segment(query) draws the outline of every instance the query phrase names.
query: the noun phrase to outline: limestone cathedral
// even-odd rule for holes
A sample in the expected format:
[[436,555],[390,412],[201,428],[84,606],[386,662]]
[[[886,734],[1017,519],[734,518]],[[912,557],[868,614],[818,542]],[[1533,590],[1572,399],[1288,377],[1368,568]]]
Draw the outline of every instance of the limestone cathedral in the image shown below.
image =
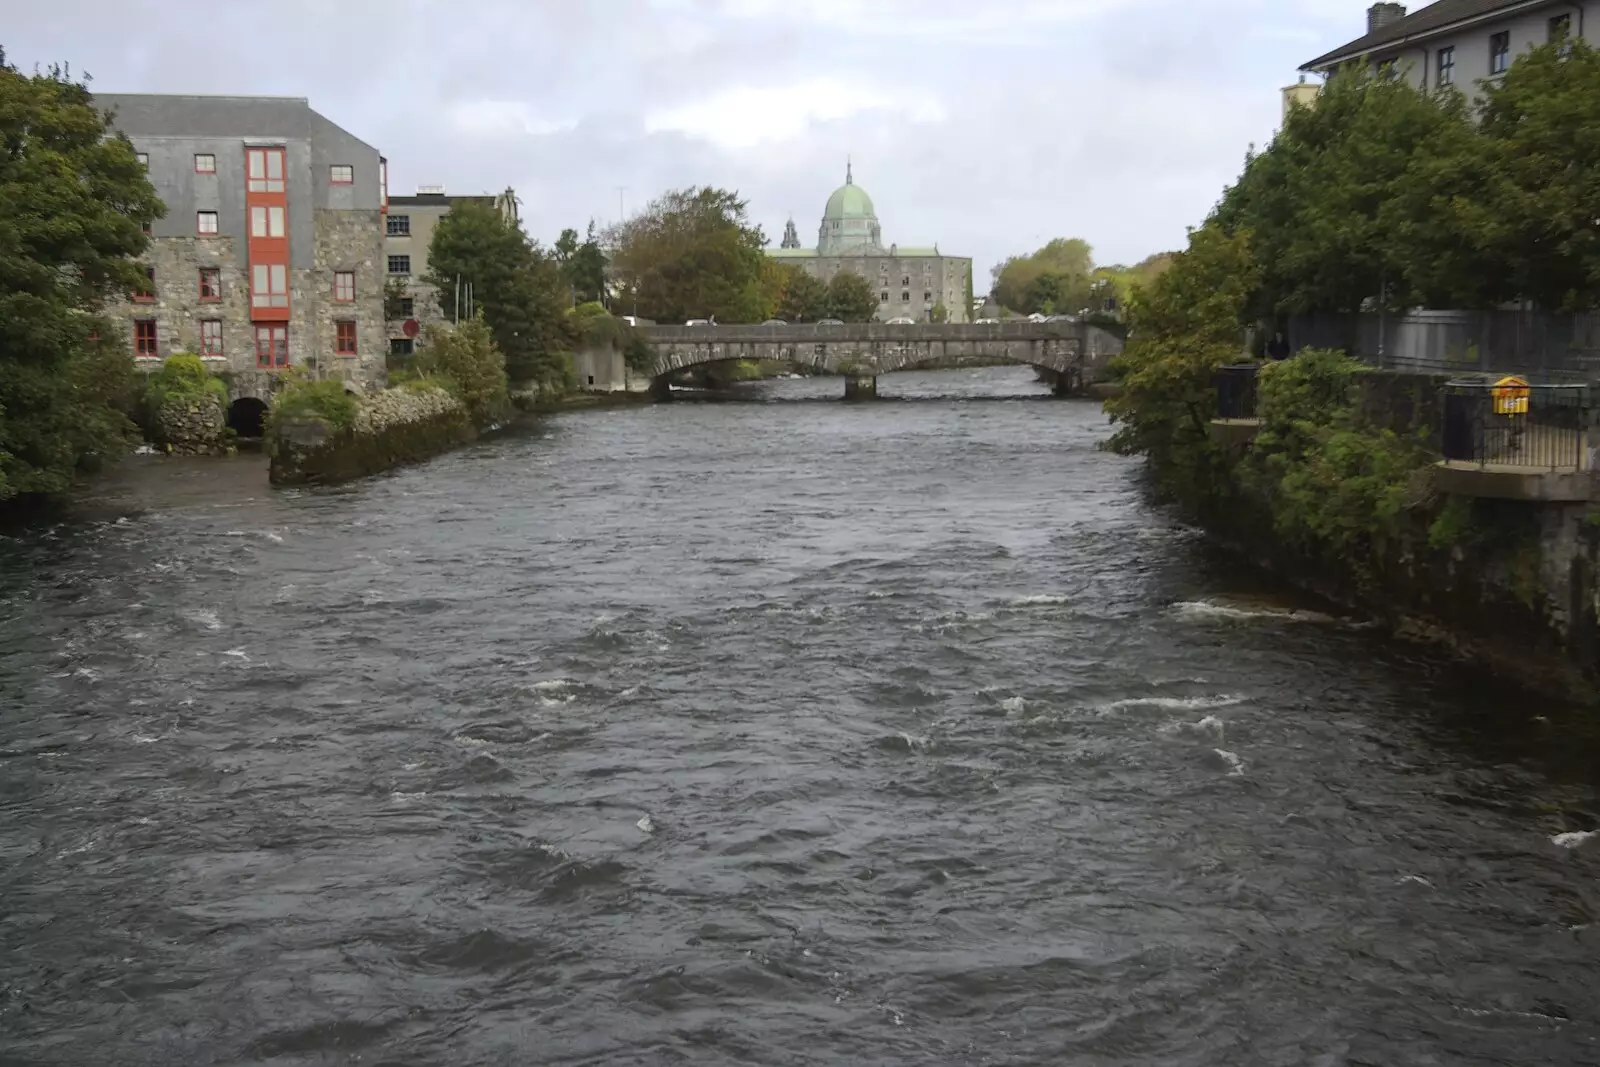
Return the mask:
[[967,296],[972,259],[942,254],[936,245],[930,248],[903,248],[894,244],[883,246],[880,226],[871,197],[854,183],[851,165],[847,163],[845,182],[827,199],[815,249],[802,249],[793,219],[788,220],[780,247],[767,249],[770,257],[799,266],[824,283],[840,271],[851,271],[864,276],[874,285],[879,299],[877,317],[881,322],[900,317],[926,322],[933,306],[941,304],[949,311],[949,322],[969,322],[971,311]]

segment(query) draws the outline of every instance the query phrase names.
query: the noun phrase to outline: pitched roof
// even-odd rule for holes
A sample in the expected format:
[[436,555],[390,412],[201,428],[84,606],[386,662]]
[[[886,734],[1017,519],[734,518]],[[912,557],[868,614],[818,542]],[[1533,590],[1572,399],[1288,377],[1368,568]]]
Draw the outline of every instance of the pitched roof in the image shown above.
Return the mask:
[[493,207],[498,199],[495,195],[459,195],[426,193],[414,195],[391,195],[388,200],[390,205],[409,206],[449,206],[465,203],[476,203]]
[[1543,5],[1554,0],[1438,0],[1428,6],[1394,21],[1302,65],[1301,70],[1321,70],[1406,40],[1433,35],[1461,23],[1485,19],[1495,15]]

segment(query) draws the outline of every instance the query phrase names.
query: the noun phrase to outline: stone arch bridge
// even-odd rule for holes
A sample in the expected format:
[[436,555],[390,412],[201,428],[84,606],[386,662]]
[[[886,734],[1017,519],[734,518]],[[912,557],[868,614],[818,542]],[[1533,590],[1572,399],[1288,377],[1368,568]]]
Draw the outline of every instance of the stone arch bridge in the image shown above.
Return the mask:
[[877,376],[947,357],[972,356],[1034,366],[1054,373],[1057,395],[1081,395],[1122,348],[1122,340],[1097,326],[1071,321],[986,324],[890,324],[798,325],[647,326],[639,329],[657,354],[652,388],[663,392],[668,374],[687,369],[732,360],[782,360],[846,377],[846,398],[875,396]]

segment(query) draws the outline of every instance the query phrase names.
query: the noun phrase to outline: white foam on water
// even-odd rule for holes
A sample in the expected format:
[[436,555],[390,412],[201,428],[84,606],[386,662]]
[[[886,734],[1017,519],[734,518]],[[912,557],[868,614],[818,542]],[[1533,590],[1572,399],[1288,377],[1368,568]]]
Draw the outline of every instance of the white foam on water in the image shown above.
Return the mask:
[[655,825],[649,815],[645,814],[639,818],[635,824],[639,830],[647,834],[653,834],[655,830]]
[[1218,694],[1205,696],[1183,697],[1145,697],[1127,698],[1096,706],[1095,710],[1102,714],[1110,714],[1133,708],[1151,708],[1176,711],[1211,710],[1234,706],[1244,703],[1247,698],[1239,695]]
[[869,599],[887,599],[892,595],[891,593],[879,590],[871,590],[866,594]]
[[409,771],[414,771],[422,767],[424,763],[418,762],[414,762],[410,763],[402,764],[402,770]]
[[556,707],[572,703],[578,696],[570,690],[576,683],[566,679],[552,679],[532,683],[530,688],[539,699],[542,707]]
[[1024,710],[1026,706],[1026,699],[1020,696],[1013,696],[1001,701],[1000,707],[1009,714],[1021,714]]
[[278,543],[284,543],[284,538],[280,535],[271,531],[266,531],[262,534],[266,539]]
[[243,646],[225,651],[219,655],[247,660],[249,657]]
[[1327,623],[1338,621],[1333,617],[1324,613],[1295,609],[1277,609],[1262,607],[1251,607],[1203,600],[1177,602],[1172,605],[1172,611],[1180,618],[1198,622],[1221,620],[1243,621],[1261,619],[1278,621]]
[[136,735],[131,739],[132,743],[141,745],[157,743],[165,739],[161,736],[141,735]]
[[900,730],[899,735],[905,742],[908,747],[913,750],[925,750],[930,743],[930,739],[926,736],[913,734]]
[[1434,888],[1433,884],[1426,878],[1416,875],[1405,875],[1398,880],[1399,884],[1414,883],[1431,889]]
[[1215,748],[1214,753],[1230,766],[1228,777],[1242,777],[1245,773],[1245,766],[1243,760],[1233,752],[1219,748]]
[[1168,723],[1158,729],[1164,734],[1203,738],[1218,741],[1223,739],[1226,725],[1217,716],[1208,715],[1195,722],[1180,721]]
[[216,631],[221,630],[223,626],[216,612],[209,610],[197,610],[186,614],[189,619],[200,624],[209,630]]
[[1577,832],[1567,832],[1555,835],[1550,838],[1551,843],[1559,847],[1570,849],[1576,849],[1595,837],[1600,836],[1600,831],[1579,831]]
[[463,745],[470,747],[488,747],[492,744],[490,741],[468,735],[456,735],[454,740]]
[[1069,597],[1061,595],[1051,595],[1047,594],[1025,596],[1011,601],[1012,605],[1018,607],[1041,606],[1056,606],[1065,605],[1071,602]]
[[393,801],[404,803],[416,800],[428,798],[428,792],[418,792],[410,793],[397,791],[389,793],[389,798]]
[[630,687],[616,694],[618,699],[627,699],[636,696],[643,688],[642,684]]

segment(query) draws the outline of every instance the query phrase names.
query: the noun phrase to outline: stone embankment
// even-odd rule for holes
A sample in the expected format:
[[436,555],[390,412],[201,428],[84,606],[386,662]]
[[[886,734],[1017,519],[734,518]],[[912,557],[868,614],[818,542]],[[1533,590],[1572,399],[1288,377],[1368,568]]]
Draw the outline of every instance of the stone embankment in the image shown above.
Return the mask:
[[150,431],[155,444],[176,455],[226,455],[230,450],[223,402],[216,396],[207,394],[199,397],[174,398],[164,403],[156,413]]
[[403,464],[420,461],[476,439],[478,431],[461,402],[437,386],[406,385],[355,399],[356,411],[345,427],[326,414],[297,413],[274,416],[266,443],[271,458],[270,479],[277,485],[330,484],[367,476]]

